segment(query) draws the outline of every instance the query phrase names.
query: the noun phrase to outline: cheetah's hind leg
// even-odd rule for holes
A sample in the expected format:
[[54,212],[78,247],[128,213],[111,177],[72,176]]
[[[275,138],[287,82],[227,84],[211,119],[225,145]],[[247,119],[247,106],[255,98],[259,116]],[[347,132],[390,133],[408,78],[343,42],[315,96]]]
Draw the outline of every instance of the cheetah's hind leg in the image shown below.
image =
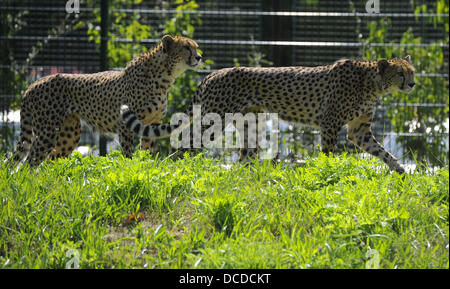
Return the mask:
[[65,119],[63,116],[59,117],[54,115],[49,115],[44,117],[40,117],[39,122],[33,122],[33,129],[36,128],[33,132],[34,134],[34,138],[31,144],[29,156],[27,157],[26,162],[30,164],[31,167],[36,167],[46,159],[52,151],[55,148],[58,136],[58,132],[61,131],[62,126]]
[[57,138],[56,145],[49,155],[49,160],[55,160],[55,159],[68,157],[77,146],[80,140],[81,132],[81,124],[80,119],[76,114],[71,114],[66,117],[60,130]]

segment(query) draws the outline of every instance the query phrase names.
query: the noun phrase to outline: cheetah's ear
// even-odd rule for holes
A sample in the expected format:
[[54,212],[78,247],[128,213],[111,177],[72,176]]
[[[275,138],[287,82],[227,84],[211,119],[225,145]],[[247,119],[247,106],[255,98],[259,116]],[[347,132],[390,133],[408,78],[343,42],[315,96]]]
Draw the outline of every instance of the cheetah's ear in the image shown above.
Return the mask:
[[168,35],[164,35],[162,39],[163,49],[164,52],[166,53],[170,50],[172,45],[174,41],[174,38],[172,36]]
[[384,74],[385,71],[389,65],[388,61],[385,59],[380,59],[378,62],[378,70],[380,74]]
[[411,64],[411,59],[410,55],[408,55],[404,57],[404,61],[405,60],[409,63]]

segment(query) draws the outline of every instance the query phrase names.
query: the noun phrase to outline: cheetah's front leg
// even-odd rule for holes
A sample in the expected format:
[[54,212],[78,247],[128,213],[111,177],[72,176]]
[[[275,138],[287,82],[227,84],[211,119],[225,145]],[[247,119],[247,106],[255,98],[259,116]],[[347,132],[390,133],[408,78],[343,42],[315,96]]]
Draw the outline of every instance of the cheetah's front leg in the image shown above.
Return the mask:
[[[156,96],[151,99],[158,99],[158,101],[153,101],[149,100],[143,107],[136,108],[135,114],[138,120],[145,125],[152,125],[150,124],[158,125],[162,125],[162,117],[164,116],[167,109],[167,100],[160,101],[163,99],[167,99],[162,96]],[[149,139],[142,137],[140,139],[140,150],[149,150],[153,154],[155,151],[156,141],[153,139]]]
[[371,117],[363,116],[352,121],[348,123],[347,134],[347,138],[353,142],[359,147],[363,150],[379,158],[388,165],[391,170],[394,170],[401,174],[405,172],[404,168],[400,165],[395,157],[387,151],[385,149],[375,138],[371,130]]
[[337,139],[338,133],[340,129],[345,123],[341,119],[337,110],[331,107],[325,111],[323,115],[324,118],[321,121],[320,127],[321,131],[321,148],[322,152],[328,155],[335,152],[337,145]]
[[241,144],[240,157],[239,161],[248,161],[249,159],[253,159],[257,158],[259,151],[257,144],[257,139],[258,135],[257,133],[258,125],[258,121],[256,118],[256,122],[249,125],[248,121],[244,123],[243,131],[238,131]]
[[155,148],[156,142],[154,140],[144,139],[146,138],[141,138],[140,143],[140,150],[149,150],[153,155],[155,152]]
[[121,146],[123,155],[128,158],[132,158],[132,155],[135,149],[134,146],[134,133],[127,128],[125,124],[122,121],[120,124],[119,131],[118,136],[119,134],[119,142]]
[[335,152],[337,144],[337,140],[338,128],[334,126],[325,126],[321,128],[321,148],[322,152],[328,155]]

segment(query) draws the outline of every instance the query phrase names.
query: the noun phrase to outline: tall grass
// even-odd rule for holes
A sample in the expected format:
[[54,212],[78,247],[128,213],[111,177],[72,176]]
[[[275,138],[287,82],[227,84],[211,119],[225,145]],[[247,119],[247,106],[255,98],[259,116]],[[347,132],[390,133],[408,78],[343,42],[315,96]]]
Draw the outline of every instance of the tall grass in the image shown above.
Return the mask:
[[144,152],[137,152],[132,160],[124,158],[120,153],[113,153],[106,157],[82,157],[77,153],[68,159],[41,165],[37,171],[24,167],[16,173],[0,164],[0,268],[63,268],[73,265],[75,256],[80,268],[367,268],[449,268],[448,238],[449,234],[449,169],[442,169],[435,172],[417,172],[403,176],[390,172],[380,161],[359,159],[345,155],[329,157],[322,155],[307,160],[303,166],[259,162],[226,166],[219,161],[205,158],[200,155],[176,161],[155,158]]

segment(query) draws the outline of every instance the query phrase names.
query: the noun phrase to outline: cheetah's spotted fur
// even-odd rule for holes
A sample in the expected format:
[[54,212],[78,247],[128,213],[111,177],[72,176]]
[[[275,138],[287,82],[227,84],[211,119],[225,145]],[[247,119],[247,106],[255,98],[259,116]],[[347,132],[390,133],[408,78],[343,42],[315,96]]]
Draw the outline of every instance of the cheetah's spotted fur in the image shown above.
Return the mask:
[[[225,113],[270,112],[277,112],[281,119],[318,127],[321,131],[323,153],[334,152],[337,142],[337,134],[341,127],[348,124],[347,137],[365,151],[380,158],[392,169],[402,173],[404,169],[390,153],[385,150],[372,134],[371,125],[376,103],[380,96],[399,90],[410,92],[414,87],[414,70],[409,55],[403,59],[380,60],[376,61],[340,60],[331,65],[315,67],[248,68],[243,67],[222,69],[208,75],[200,85],[192,103],[201,105],[202,116],[208,113],[218,113],[224,121]],[[168,136],[174,131],[179,129],[179,125],[143,125],[134,117],[132,109],[124,112],[123,116],[127,126],[143,137],[154,139]],[[241,152],[241,159],[256,153],[256,149],[243,148]],[[250,143],[245,133],[244,145]],[[192,105],[188,111],[191,114]],[[223,124],[223,128],[228,124]]]
[[[24,160],[34,166],[38,165],[49,156],[50,158],[67,157],[76,147],[80,139],[80,118],[84,119],[88,124],[104,133],[118,133],[121,146],[125,155],[130,158],[134,149],[133,140],[134,134],[125,127],[120,114],[121,105],[126,105],[134,111],[137,118],[145,124],[160,123],[166,112],[168,90],[179,75],[187,69],[194,68],[200,64],[201,58],[197,51],[198,46],[193,40],[183,37],[173,37],[166,34],[158,45],[152,50],[142,54],[131,61],[123,71],[109,71],[92,74],[57,74],[41,78],[29,87],[23,96],[21,108],[21,124],[20,139],[13,155],[10,160],[14,165]],[[143,149],[151,146],[150,142],[144,140],[140,143]]]

